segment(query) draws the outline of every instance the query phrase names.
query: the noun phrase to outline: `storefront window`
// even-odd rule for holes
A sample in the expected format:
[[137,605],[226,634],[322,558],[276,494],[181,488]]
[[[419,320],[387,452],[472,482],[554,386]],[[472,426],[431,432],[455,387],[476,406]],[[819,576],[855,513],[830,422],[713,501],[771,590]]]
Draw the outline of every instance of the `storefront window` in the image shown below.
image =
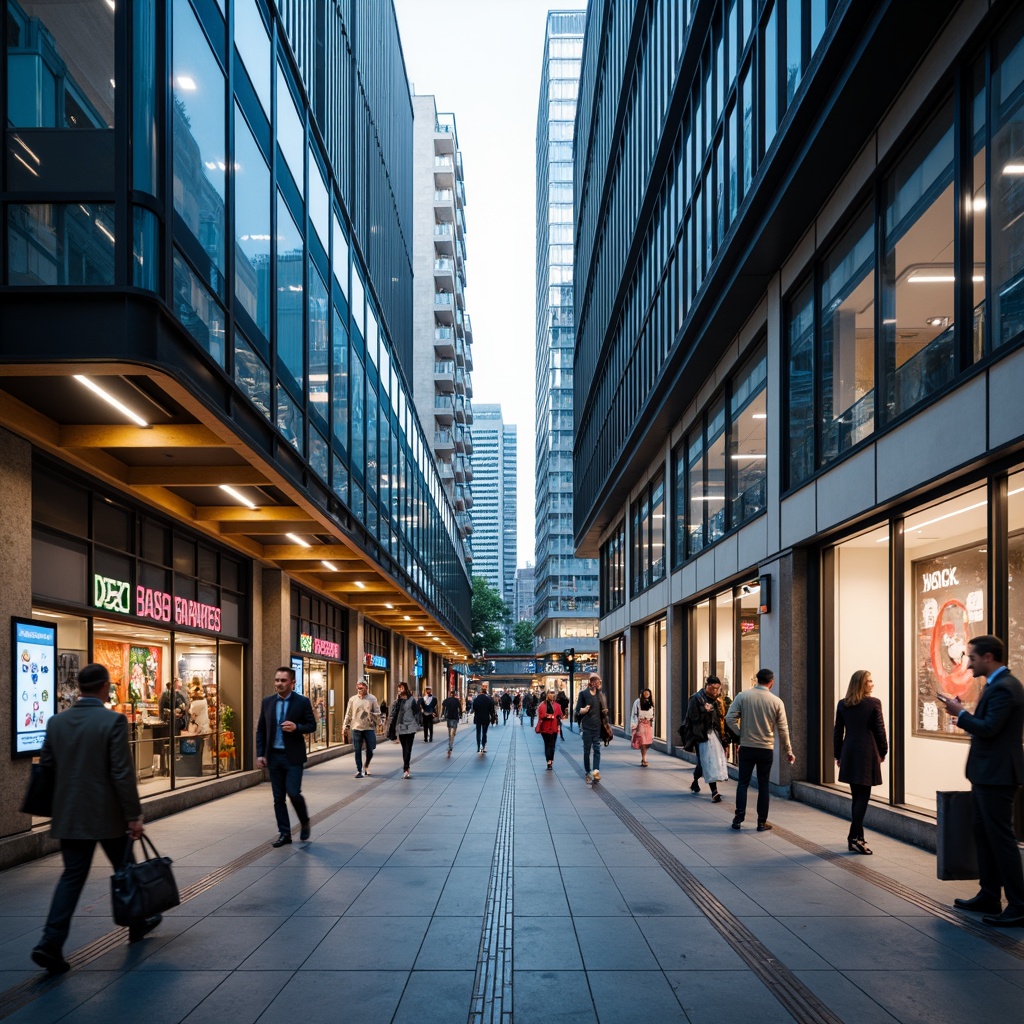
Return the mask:
[[1024,471],[1010,476],[1008,482],[1008,564],[1006,576],[1008,589],[1008,615],[1009,627],[1007,639],[1008,661],[1012,670],[1018,673],[1024,662]]
[[[836,547],[825,559],[834,583],[830,589],[835,598],[826,601],[825,615],[826,628],[832,630],[832,657],[826,657],[824,668],[826,681],[823,704],[823,781],[834,782],[836,778],[832,739],[836,705],[844,697],[853,673],[863,669],[871,673],[874,684],[873,696],[881,700],[887,731],[890,736],[892,722],[889,673],[890,618],[889,525],[851,539]],[[882,765],[883,786],[873,791],[876,797],[888,802],[889,760]]]
[[237,103],[234,108],[235,136],[235,161],[233,167],[235,178],[235,230],[236,234],[235,293],[238,302],[266,338],[270,337],[271,284],[270,279],[271,203],[271,183],[269,167]]
[[276,262],[277,270],[277,357],[292,387],[297,385],[300,393],[304,383],[303,364],[303,328],[305,316],[304,251],[302,236],[283,196],[279,190],[277,204]]
[[728,491],[730,506],[730,527],[738,526],[763,511],[766,507],[767,463],[767,389],[767,358],[765,349],[761,346],[740,370],[732,389],[730,404],[728,477]]
[[651,689],[655,707],[654,735],[658,738],[665,739],[664,708],[667,697],[667,635],[666,620],[662,618],[644,627],[643,632],[643,681],[643,687]]
[[970,637],[989,632],[988,585],[987,498],[985,489],[980,488],[907,516],[904,526],[905,564],[905,630],[907,642],[904,658],[907,735],[903,739],[905,803],[934,811],[936,790],[963,789],[963,773],[969,736],[957,729],[935,698],[938,691],[959,696],[970,710],[976,705],[984,680],[974,679],[967,666],[967,649]]
[[813,303],[813,281],[808,281],[786,305],[785,331],[788,352],[787,395],[789,432],[788,443],[788,485],[793,487],[810,478],[816,469],[814,446],[814,376]]

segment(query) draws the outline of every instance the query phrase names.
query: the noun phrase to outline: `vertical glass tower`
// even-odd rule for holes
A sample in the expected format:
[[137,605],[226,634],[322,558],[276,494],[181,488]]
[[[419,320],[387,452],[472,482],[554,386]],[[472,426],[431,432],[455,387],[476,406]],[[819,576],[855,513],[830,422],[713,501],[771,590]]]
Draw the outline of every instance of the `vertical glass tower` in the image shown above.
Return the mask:
[[517,426],[504,423],[500,404],[476,404],[475,409],[474,434],[474,490],[475,502],[473,514],[474,548],[473,575],[484,577],[510,607],[513,599],[514,579],[517,555],[516,520],[517,509],[516,492],[517,481],[516,464]]
[[[548,13],[538,112],[537,145],[536,491],[535,612],[537,623],[537,654],[560,655],[566,648],[576,648],[578,670],[597,656],[597,560],[574,558],[573,533],[573,371],[574,347],[573,278],[573,138],[586,12],[553,12]],[[547,662],[557,666],[557,657]]]

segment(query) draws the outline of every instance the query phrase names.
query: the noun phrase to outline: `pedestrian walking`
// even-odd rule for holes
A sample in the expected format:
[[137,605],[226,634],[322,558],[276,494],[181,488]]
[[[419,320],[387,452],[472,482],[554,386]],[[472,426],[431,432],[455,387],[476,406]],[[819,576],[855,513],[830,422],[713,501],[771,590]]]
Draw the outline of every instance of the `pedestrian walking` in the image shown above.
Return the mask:
[[479,692],[472,702],[473,719],[476,729],[477,753],[486,753],[487,734],[489,726],[496,716],[496,707],[494,699],[488,694],[488,684],[483,681]]
[[431,687],[425,687],[424,695],[419,698],[419,704],[424,735],[424,742],[433,742],[433,726],[439,709],[438,699],[433,695]]
[[[999,637],[984,635],[968,641],[968,665],[975,678],[985,677],[986,683],[973,715],[965,709],[959,698],[940,694],[948,714],[955,716],[957,726],[972,737],[966,765],[966,775],[972,785],[973,827],[980,875],[980,890],[974,898],[953,901],[961,909],[985,912],[984,923],[1000,927],[1024,927],[1024,873],[1013,827],[1013,806],[1018,788],[1024,781],[1024,686],[1007,669],[1005,644]],[[1000,894],[1006,895],[1007,907],[1002,909]]]
[[602,719],[607,710],[603,696],[600,691],[601,679],[597,673],[591,673],[588,679],[588,687],[580,691],[575,708],[576,721],[579,725],[583,744],[583,757],[587,783],[599,782],[600,778],[600,751],[602,735]]
[[[721,695],[722,684],[718,676],[708,676],[703,687],[689,699],[683,729],[683,748],[696,753],[696,763],[690,788],[695,795],[700,792],[699,779],[705,776],[705,768],[701,756],[701,744],[707,743],[713,734],[722,745],[724,761],[727,740],[724,729],[725,712]],[[718,779],[709,782],[712,800],[716,803],[722,801],[718,789]]]
[[[376,745],[377,725],[381,715],[381,709],[375,696],[368,693],[368,686],[363,680],[356,683],[356,694],[350,698],[346,710],[342,728],[350,730],[355,759],[357,779],[370,775],[370,765]],[[365,747],[365,760],[363,755]]]
[[448,741],[447,758],[451,757],[456,732],[463,713],[462,703],[454,689],[441,704],[441,713],[446,721],[448,732]]
[[[63,870],[54,892],[40,942],[30,953],[33,961],[52,975],[71,969],[62,952],[72,919],[90,870],[96,844],[100,843],[115,872],[124,865],[130,841],[140,838],[145,830],[130,747],[128,723],[125,716],[103,707],[111,688],[108,670],[101,664],[88,664],[78,672],[79,699],[72,706],[49,719],[39,763],[54,773],[54,792],[50,836],[60,841]],[[131,922],[128,941],[137,942],[160,923],[160,915]]]
[[[570,729],[572,729],[572,724],[568,717],[570,701],[568,696],[563,689],[559,689],[556,695],[556,699],[562,709],[562,722],[568,721],[570,725]],[[562,736],[560,727],[560,738]]]
[[401,744],[402,752],[404,778],[411,779],[410,766],[412,749],[415,737],[421,726],[422,718],[418,701],[413,695],[407,683],[403,681],[398,683],[397,693],[393,702],[389,718],[388,737]]
[[499,699],[499,703],[503,716],[502,725],[506,724],[512,708],[512,698],[507,690],[503,690]]
[[531,691],[524,696],[524,709],[525,713],[529,719],[532,728],[535,723],[535,718],[537,713],[538,699]]
[[539,720],[535,728],[543,738],[545,756],[548,771],[553,770],[553,762],[562,714],[561,707],[555,698],[554,690],[549,690],[546,695],[546,699],[539,704],[538,713]]
[[866,845],[863,825],[872,787],[882,784],[881,765],[889,751],[881,702],[872,696],[873,681],[868,670],[859,670],[853,673],[845,696],[837,705],[833,739],[835,760],[839,770],[838,781],[849,783],[851,791],[851,822],[848,838],[848,852],[871,856],[873,851]]
[[631,746],[641,751],[641,767],[648,767],[646,754],[653,741],[654,704],[651,690],[645,688],[634,702],[631,714]]
[[522,717],[522,697],[518,690],[512,699],[513,712],[519,719],[521,725]]
[[257,728],[256,739],[257,767],[268,767],[279,838],[271,844],[275,849],[292,843],[291,828],[286,799],[290,800],[300,822],[300,841],[308,841],[310,837],[310,822],[306,803],[301,791],[302,776],[307,756],[305,735],[316,731],[316,719],[309,699],[295,692],[295,671],[289,667],[283,666],[276,669],[274,681],[276,693],[263,699]]
[[726,727],[740,734],[739,765],[735,815],[731,827],[738,831],[745,816],[748,788],[755,768],[758,782],[757,815],[757,831],[769,831],[773,826],[767,821],[770,799],[770,774],[774,758],[774,747],[776,731],[790,765],[795,762],[784,705],[781,699],[771,693],[775,675],[770,669],[762,668],[756,673],[756,686],[735,695],[726,717]]

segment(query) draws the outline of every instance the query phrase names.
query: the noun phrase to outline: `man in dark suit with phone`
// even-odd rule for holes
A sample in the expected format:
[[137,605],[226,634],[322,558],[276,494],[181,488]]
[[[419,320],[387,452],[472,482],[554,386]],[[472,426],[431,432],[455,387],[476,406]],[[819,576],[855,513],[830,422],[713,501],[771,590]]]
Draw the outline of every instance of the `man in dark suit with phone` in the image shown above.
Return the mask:
[[272,846],[278,848],[292,843],[291,827],[285,798],[289,798],[300,820],[300,840],[307,841],[310,837],[310,825],[307,807],[301,789],[303,770],[307,757],[305,735],[316,731],[316,719],[309,699],[295,692],[295,671],[283,665],[275,671],[275,688],[277,692],[263,700],[256,735],[257,766],[269,768],[277,826],[279,834]]
[[[1013,805],[1017,790],[1024,780],[1024,687],[1006,668],[1005,643],[997,637],[985,634],[969,641],[968,662],[974,677],[986,677],[985,688],[973,714],[966,710],[958,698],[939,694],[948,713],[956,718],[957,726],[972,736],[965,772],[972,785],[973,828],[980,874],[980,892],[970,900],[955,899],[955,905],[963,909],[984,912],[984,923],[1002,927],[1024,927],[1024,873],[1013,827]],[[1006,894],[1007,908],[1001,909],[1000,892]]]
[[[31,951],[32,960],[51,974],[62,974],[71,968],[61,951],[69,933],[71,920],[89,873],[97,842],[101,845],[115,872],[124,864],[129,842],[143,835],[143,818],[130,747],[127,718],[104,707],[111,686],[108,670],[101,664],[88,664],[79,671],[77,681],[80,697],[74,705],[49,720],[39,762],[54,771],[55,784],[50,836],[59,839],[64,869],[55,891],[40,943]],[[128,941],[137,942],[160,923],[160,914],[148,919],[131,922]]]

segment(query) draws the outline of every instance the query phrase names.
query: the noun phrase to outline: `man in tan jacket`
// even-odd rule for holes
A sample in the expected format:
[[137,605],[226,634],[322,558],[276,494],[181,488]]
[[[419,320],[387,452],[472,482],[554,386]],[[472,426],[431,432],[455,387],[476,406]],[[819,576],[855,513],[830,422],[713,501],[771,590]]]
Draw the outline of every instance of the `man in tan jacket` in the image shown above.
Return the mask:
[[[63,973],[71,968],[62,953],[74,912],[89,872],[98,841],[116,872],[123,864],[128,847],[127,838],[137,839],[143,834],[143,819],[129,743],[128,722],[124,715],[108,710],[103,703],[109,693],[110,679],[106,667],[91,663],[80,670],[77,680],[80,696],[74,705],[49,720],[39,762],[56,773],[50,836],[60,840],[64,869],[54,893],[41,942],[32,951],[32,960],[52,974]],[[152,918],[131,922],[128,941],[136,942],[160,923],[160,914]]]
[[726,717],[726,728],[740,736],[735,817],[731,825],[732,829],[739,830],[745,817],[748,788],[755,768],[758,776],[757,831],[769,831],[773,826],[767,821],[770,796],[770,774],[773,762],[776,731],[789,763],[795,763],[783,701],[770,692],[774,682],[774,674],[770,669],[762,668],[757,673],[755,687],[740,692],[733,701]]

